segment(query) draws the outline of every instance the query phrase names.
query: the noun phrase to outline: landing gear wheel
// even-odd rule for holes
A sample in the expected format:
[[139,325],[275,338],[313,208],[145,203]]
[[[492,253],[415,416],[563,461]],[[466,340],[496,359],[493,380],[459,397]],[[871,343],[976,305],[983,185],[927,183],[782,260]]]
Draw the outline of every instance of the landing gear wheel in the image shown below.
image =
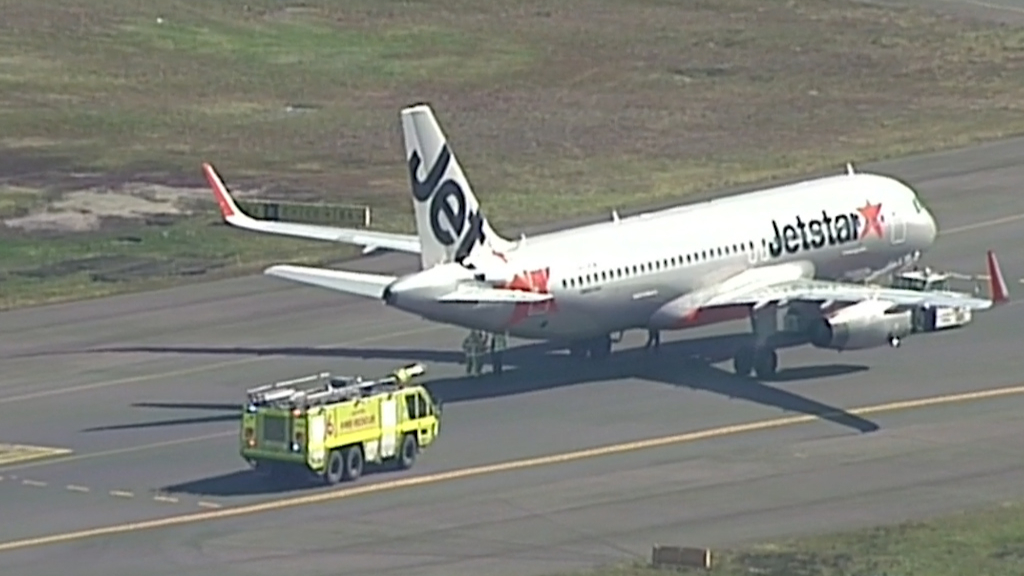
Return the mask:
[[415,461],[417,453],[417,443],[415,437],[411,434],[406,434],[403,438],[398,462],[399,468],[404,470],[412,467]]
[[754,357],[754,370],[759,379],[770,379],[774,377],[777,371],[778,361],[777,353],[771,349],[763,349],[757,351]]
[[356,480],[361,476],[363,469],[363,455],[360,445],[347,447],[343,450],[344,460],[344,469],[343,480]]
[[754,351],[753,347],[744,345],[740,347],[734,354],[733,362],[735,371],[737,375],[746,377],[750,375],[754,366]]
[[342,481],[344,477],[344,470],[345,464],[343,456],[343,451],[336,450],[332,450],[329,455],[326,468],[323,475],[325,482],[329,485],[333,485]]

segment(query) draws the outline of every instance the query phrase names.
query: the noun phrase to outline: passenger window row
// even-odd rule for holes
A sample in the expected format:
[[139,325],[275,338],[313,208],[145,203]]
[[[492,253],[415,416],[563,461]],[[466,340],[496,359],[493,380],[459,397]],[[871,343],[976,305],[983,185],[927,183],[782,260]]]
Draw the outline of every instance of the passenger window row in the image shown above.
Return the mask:
[[[662,271],[683,266],[693,265],[736,254],[754,252],[754,241],[750,242],[717,247],[717,248],[676,256],[630,266],[625,266],[597,272],[582,274],[576,277],[561,280],[561,288],[584,288],[619,279],[635,277],[643,274]],[[767,243],[763,239],[762,244]]]

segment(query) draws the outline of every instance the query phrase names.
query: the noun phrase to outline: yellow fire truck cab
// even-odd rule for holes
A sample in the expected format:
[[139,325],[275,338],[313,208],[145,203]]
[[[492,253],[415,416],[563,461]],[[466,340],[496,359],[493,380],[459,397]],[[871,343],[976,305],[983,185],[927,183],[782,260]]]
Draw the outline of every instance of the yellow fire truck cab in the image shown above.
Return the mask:
[[420,363],[398,369],[382,379],[366,380],[359,376],[339,377],[326,372],[249,389],[241,426],[241,455],[253,468],[274,473],[305,468],[329,484],[355,479],[362,475],[365,464],[394,464],[403,469],[411,467],[420,451],[432,443],[439,433],[441,406],[435,402],[426,388],[412,381],[426,371]]

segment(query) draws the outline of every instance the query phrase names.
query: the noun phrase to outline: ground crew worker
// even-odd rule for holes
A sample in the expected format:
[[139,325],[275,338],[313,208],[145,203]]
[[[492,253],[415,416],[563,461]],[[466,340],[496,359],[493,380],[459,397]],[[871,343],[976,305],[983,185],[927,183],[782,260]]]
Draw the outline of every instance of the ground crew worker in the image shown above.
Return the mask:
[[485,347],[485,343],[484,338],[481,332],[473,329],[463,342],[463,350],[465,354],[466,368],[466,374],[471,374],[475,376],[480,375],[482,368],[480,360]]
[[494,373],[500,375],[503,370],[503,353],[507,346],[507,336],[504,332],[493,334],[491,338],[490,352],[492,367]]
[[651,329],[648,329],[648,338],[645,344],[644,349],[652,349],[656,352],[660,346],[660,331]]

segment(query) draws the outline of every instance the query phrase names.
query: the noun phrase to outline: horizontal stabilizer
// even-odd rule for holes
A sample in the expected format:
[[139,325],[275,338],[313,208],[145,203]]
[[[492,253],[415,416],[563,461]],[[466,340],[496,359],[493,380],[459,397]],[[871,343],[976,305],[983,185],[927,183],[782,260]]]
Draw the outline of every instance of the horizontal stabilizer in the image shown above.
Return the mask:
[[464,287],[437,298],[439,302],[460,303],[536,303],[548,301],[554,299],[551,294],[536,293],[517,290],[476,287]]
[[360,273],[308,267],[285,265],[275,265],[265,270],[263,274],[300,283],[324,288],[353,295],[378,299],[382,298],[385,288],[396,280],[396,276]]

